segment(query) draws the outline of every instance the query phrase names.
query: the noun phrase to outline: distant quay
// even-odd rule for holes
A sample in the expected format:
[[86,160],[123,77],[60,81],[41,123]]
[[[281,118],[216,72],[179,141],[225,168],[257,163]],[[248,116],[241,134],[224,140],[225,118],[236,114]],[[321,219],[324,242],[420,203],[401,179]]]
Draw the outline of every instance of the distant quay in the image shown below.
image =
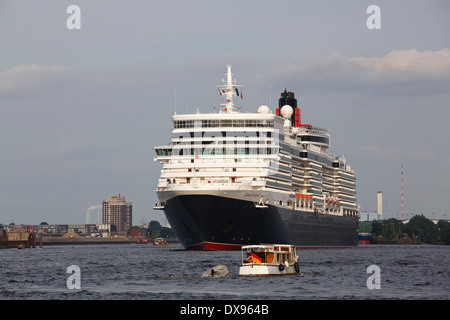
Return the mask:
[[[128,237],[120,236],[116,238],[112,237],[107,238],[93,237],[76,237],[72,238],[58,237],[46,236],[48,237],[43,237],[43,246],[56,245],[92,245],[115,244],[143,244],[142,240],[135,237]],[[171,243],[178,242],[176,239],[168,239],[168,242]],[[147,244],[152,244],[155,239],[148,239]]]
[[8,225],[4,225],[0,223],[0,249],[5,248],[32,248],[50,245],[116,244],[129,244],[137,243],[142,244],[153,243],[156,238],[164,238],[168,243],[179,242],[171,232],[170,227],[162,227],[159,222],[151,220],[149,224],[142,224],[138,226],[127,227],[125,231],[118,231],[115,225],[107,224],[50,224],[43,222],[39,225],[28,225],[24,224],[16,225],[13,222]]
[[70,238],[48,236],[43,238],[43,246],[54,245],[73,245],[94,244],[128,244],[137,241],[131,237],[105,238],[84,237]]
[[[74,233],[68,233],[62,236],[43,236],[34,232],[5,232],[4,230],[0,230],[0,249],[13,248],[32,248],[55,245],[91,245],[114,244],[153,244],[154,238],[145,239],[140,237],[130,236],[100,237],[80,236]],[[166,238],[167,243],[175,243],[179,240],[172,238]]]

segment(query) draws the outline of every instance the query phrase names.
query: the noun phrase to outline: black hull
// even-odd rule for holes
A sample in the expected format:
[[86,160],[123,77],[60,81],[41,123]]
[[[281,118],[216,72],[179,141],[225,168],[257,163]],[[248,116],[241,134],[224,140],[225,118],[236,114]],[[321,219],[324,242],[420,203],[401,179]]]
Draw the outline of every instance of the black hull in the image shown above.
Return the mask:
[[270,205],[265,208],[259,208],[252,202],[209,195],[181,195],[166,201],[164,211],[169,222],[183,246],[188,249],[238,249],[243,245],[266,243],[292,244],[300,248],[320,248],[353,247],[358,245],[358,222],[357,218],[337,216],[300,211],[277,207]]

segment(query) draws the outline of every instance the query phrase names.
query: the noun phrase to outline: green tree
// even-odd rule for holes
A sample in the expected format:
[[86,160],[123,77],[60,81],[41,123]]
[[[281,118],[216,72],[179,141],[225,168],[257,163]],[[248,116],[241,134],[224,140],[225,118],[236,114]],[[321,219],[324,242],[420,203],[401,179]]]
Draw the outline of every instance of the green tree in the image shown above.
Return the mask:
[[380,222],[376,221],[375,220],[372,224],[372,235],[375,236],[382,236],[383,239],[388,240],[396,240],[400,237],[401,233],[401,223],[400,221],[393,218]]
[[383,232],[382,234],[383,238],[388,239],[395,239],[399,237],[400,233],[401,222],[396,219],[392,218],[383,222]]
[[437,225],[438,227],[439,232],[439,236],[440,240],[443,244],[450,245],[450,223],[446,221],[442,220],[440,220]]
[[160,237],[165,238],[176,238],[176,236],[175,234],[171,228],[161,227]]
[[158,236],[160,234],[162,227],[160,223],[157,221],[153,220],[151,221],[150,222],[147,231],[149,235],[157,237],[155,236]]
[[411,218],[409,222],[402,227],[402,232],[407,234],[411,239],[415,240],[415,237],[418,237],[418,240],[425,243],[436,243],[438,235],[438,228],[433,222],[422,215],[417,215]]
[[381,236],[383,232],[383,226],[382,222],[374,221],[373,220],[371,227],[371,229],[372,235],[377,236]]

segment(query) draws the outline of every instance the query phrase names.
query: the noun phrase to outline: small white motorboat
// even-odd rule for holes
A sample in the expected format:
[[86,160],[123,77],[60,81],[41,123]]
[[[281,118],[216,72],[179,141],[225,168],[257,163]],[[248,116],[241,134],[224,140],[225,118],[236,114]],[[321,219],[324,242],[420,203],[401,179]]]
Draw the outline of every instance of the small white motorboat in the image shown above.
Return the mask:
[[296,253],[296,249],[294,245],[278,244],[266,244],[262,245],[250,245],[241,247],[243,265],[240,266],[239,275],[256,275],[260,276],[265,275],[286,275],[299,273],[298,257]]
[[153,243],[153,245],[159,245],[157,246],[164,245],[168,245],[167,241],[163,238],[156,238]]

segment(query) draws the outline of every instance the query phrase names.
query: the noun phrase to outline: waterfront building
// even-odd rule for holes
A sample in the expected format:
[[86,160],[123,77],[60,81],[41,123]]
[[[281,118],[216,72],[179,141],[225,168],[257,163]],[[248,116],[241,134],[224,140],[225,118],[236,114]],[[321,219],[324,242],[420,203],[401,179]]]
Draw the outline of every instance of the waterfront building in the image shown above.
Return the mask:
[[363,222],[367,222],[378,221],[382,220],[382,216],[377,212],[373,211],[360,211],[359,215],[360,215],[359,221]]
[[68,229],[67,227],[68,232],[72,232],[83,235],[89,235],[93,232],[97,230],[97,225],[95,224],[76,224],[72,225],[68,225]]
[[126,232],[132,225],[132,202],[127,202],[124,196],[121,197],[120,193],[108,197],[108,201],[103,201],[102,210],[102,223],[105,224],[116,225],[116,232],[122,233]]

